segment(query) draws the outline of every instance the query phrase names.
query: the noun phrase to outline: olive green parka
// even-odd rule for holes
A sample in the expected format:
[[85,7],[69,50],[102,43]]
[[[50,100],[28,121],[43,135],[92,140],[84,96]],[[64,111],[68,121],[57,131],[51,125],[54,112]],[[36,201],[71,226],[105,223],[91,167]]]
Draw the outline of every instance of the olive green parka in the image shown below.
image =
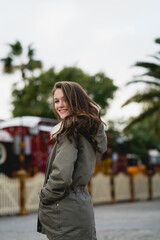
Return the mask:
[[[68,139],[66,135],[60,137],[54,146],[49,157],[47,165],[44,185],[40,193],[40,201],[38,213],[38,232],[46,234],[49,240],[96,240],[95,222],[92,201],[86,187],[92,176],[94,171],[96,159],[96,151],[90,141],[81,135],[78,141],[72,136]],[[103,126],[102,124],[96,138],[98,144],[97,147],[99,152],[102,153],[106,151],[107,147],[107,140]]]

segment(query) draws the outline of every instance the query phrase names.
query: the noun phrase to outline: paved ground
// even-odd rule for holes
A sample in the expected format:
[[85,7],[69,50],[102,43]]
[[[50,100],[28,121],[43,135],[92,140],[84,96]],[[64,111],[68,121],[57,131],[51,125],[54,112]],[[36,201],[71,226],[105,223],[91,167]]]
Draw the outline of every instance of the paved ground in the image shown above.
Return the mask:
[[[160,240],[160,198],[159,200],[149,201],[143,201],[131,203],[120,203],[112,205],[108,204],[97,206],[94,207],[96,220],[97,230],[97,234],[98,240]],[[33,213],[25,216],[16,216],[0,217],[0,240],[46,240],[47,238],[43,235],[36,233],[36,225],[37,213]],[[88,240],[87,238],[83,240]]]

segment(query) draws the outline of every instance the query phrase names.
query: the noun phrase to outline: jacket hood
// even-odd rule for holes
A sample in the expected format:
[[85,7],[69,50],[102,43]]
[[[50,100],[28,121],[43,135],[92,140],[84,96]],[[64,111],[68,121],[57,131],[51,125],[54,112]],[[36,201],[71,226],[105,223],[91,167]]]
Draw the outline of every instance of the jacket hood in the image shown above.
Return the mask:
[[[107,148],[107,138],[104,128],[104,124],[102,124],[101,123],[100,128],[96,137],[97,145],[98,146],[96,148],[98,152],[102,153],[106,152]],[[50,133],[51,138],[56,138],[58,133],[62,130],[63,126],[63,123],[61,122],[59,122],[56,126],[55,125],[51,131],[51,135]]]
[[107,150],[107,137],[104,129],[104,125],[102,123],[100,127],[100,128],[96,137],[97,144],[97,148],[98,152],[103,153]]
[[53,127],[50,133],[51,140],[52,138],[55,139],[56,139],[58,133],[62,130],[63,126],[62,121],[60,122]]

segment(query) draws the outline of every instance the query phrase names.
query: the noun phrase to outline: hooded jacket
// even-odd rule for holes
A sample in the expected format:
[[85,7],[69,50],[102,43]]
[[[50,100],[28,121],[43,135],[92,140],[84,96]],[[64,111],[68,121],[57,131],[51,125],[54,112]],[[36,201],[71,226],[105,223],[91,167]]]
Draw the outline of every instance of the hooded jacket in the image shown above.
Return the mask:
[[[86,187],[92,176],[94,171],[96,159],[96,150],[90,141],[85,136],[81,135],[78,141],[72,136],[68,139],[66,135],[59,137],[59,140],[55,143],[48,160],[44,184],[40,194],[40,201],[38,215],[38,231],[47,235],[48,239],[69,240],[97,240],[96,235],[95,224],[92,201]],[[103,153],[107,150],[107,140],[103,126],[102,124],[96,137],[97,143],[97,148],[98,152]]]

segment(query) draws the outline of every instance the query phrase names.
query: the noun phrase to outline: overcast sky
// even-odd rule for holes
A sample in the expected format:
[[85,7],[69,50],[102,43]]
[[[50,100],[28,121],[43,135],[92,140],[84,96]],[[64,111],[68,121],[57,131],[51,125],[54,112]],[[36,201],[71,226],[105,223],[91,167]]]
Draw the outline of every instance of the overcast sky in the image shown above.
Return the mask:
[[[140,72],[135,68],[130,68],[137,61],[150,61],[149,54],[153,54],[160,50],[154,42],[155,38],[160,37],[160,0],[0,0],[0,58],[6,57],[9,49],[6,43],[14,43],[16,40],[20,40],[25,49],[31,42],[36,50],[36,58],[41,59],[44,64],[44,69],[54,66],[57,71],[66,66],[71,66],[75,65],[81,68],[90,74],[94,74],[102,70],[108,77],[113,79],[115,84],[121,88],[117,92],[114,100],[105,118],[114,120],[121,119],[126,119],[130,116],[135,116],[139,110],[138,104],[133,104],[122,109],[121,104],[138,89],[145,87],[142,85],[133,85],[129,87],[125,87],[125,83],[134,77],[132,76]],[[0,63],[0,119],[7,119],[11,117],[11,87],[13,83],[20,80],[20,76],[17,74],[9,76],[2,74],[2,63]]]

